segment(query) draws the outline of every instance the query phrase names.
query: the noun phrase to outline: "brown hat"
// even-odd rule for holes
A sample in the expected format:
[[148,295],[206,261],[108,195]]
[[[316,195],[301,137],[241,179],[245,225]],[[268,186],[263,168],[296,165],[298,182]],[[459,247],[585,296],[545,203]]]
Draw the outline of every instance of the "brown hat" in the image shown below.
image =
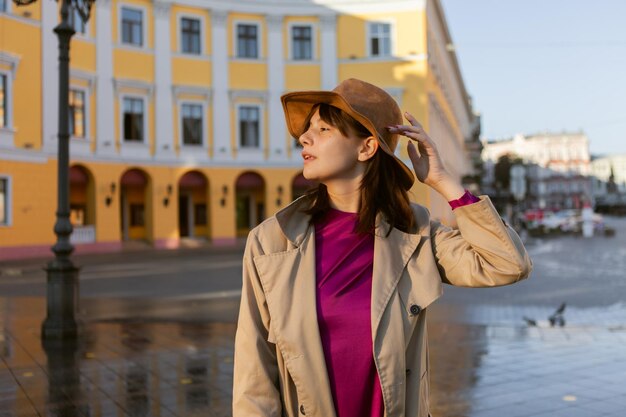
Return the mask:
[[306,91],[287,93],[281,97],[289,132],[295,138],[299,138],[302,134],[313,107],[317,104],[324,103],[340,109],[351,116],[365,127],[378,141],[380,149],[393,158],[396,164],[401,182],[407,190],[414,184],[414,177],[412,172],[394,153],[398,140],[398,134],[392,134],[387,130],[386,126],[402,124],[403,120],[399,106],[389,94],[380,88],[366,82],[355,79],[347,79],[339,84],[333,91]]

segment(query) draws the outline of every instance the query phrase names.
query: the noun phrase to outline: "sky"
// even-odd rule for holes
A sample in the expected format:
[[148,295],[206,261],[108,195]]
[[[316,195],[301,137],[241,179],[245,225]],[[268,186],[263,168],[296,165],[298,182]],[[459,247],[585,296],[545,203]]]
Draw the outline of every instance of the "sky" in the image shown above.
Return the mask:
[[466,87],[473,100],[475,109],[482,114],[482,136],[486,139],[510,138],[517,133],[530,134],[543,132],[582,131],[588,136],[592,155],[626,154],[626,0],[441,0],[460,64]]

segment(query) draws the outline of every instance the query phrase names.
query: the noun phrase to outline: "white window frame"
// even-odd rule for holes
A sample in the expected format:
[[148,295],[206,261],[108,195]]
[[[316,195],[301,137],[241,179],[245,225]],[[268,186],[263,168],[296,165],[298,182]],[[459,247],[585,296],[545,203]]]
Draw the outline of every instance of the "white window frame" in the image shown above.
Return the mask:
[[[289,63],[309,63],[314,62],[318,59],[317,54],[317,48],[318,26],[316,23],[310,22],[289,22],[287,26],[288,40],[288,59]],[[305,26],[310,27],[311,29],[311,34],[312,38],[311,47],[312,48],[311,59],[294,59],[293,54],[293,40],[292,27],[303,27]]]
[[6,223],[0,223],[0,227],[10,227],[13,225],[12,212],[12,201],[13,203],[12,194],[12,177],[9,175],[0,173],[0,179],[6,180],[6,197],[7,195],[6,202]]
[[[147,9],[145,6],[129,3],[118,3],[117,11],[118,29],[118,44],[124,47],[134,49],[144,50],[148,49],[148,28]],[[139,10],[142,14],[142,45],[137,45],[123,42],[122,23],[122,10],[123,8]]]
[[[263,103],[244,101],[242,101],[235,104],[235,115],[236,121],[235,128],[236,150],[237,148],[238,159],[249,161],[258,161],[262,160],[265,146],[265,106]],[[259,111],[259,146],[254,148],[250,147],[242,147],[240,137],[240,107],[257,107]]]
[[[142,94],[122,93],[119,95],[120,113],[120,143],[127,144],[147,145],[149,143],[148,126],[148,98]],[[128,98],[129,99],[138,99],[143,101],[143,107],[144,113],[143,122],[144,134],[141,142],[139,141],[129,141],[125,139],[124,132],[124,100]]]
[[[119,140],[121,153],[123,157],[150,158],[150,134],[148,121],[150,112],[148,107],[150,101],[147,96],[142,94],[120,93],[119,96],[119,118],[120,122],[119,131]],[[142,99],[144,104],[144,135],[143,142],[131,141],[126,141],[124,138],[124,98]]]
[[[179,99],[177,104],[178,112],[178,126],[179,148],[187,150],[195,151],[198,149],[208,149],[208,131],[207,114],[208,104],[206,101],[194,99]],[[185,144],[183,134],[184,134],[182,109],[185,104],[196,105],[200,105],[202,108],[202,140],[201,144],[195,145],[189,144]]]
[[6,124],[4,127],[0,127],[0,131],[5,130],[12,131],[13,127],[13,105],[12,101],[13,96],[12,92],[13,76],[12,72],[0,69],[0,75],[6,76],[6,89],[5,93],[6,101],[6,106],[5,110],[6,114]]
[[[396,21],[389,19],[376,19],[378,20],[366,21],[366,54],[368,58],[373,59],[377,59],[386,60],[392,58],[396,55]],[[372,55],[371,45],[372,33],[372,25],[376,24],[386,24],[390,25],[390,46],[389,55]]]
[[[5,110],[7,123],[4,127],[0,127],[0,149],[5,148],[14,148],[14,137],[15,131],[13,123],[13,82],[14,72],[12,71],[0,70],[0,74],[6,77],[6,106]],[[0,56],[0,62],[2,62],[2,56]]]
[[[188,13],[178,13],[177,16],[178,53],[184,56],[198,57],[206,55],[206,24],[205,17],[200,15],[196,15]],[[198,54],[183,52],[182,21],[183,18],[189,19],[200,20],[200,53]]]
[[72,140],[80,141],[85,142],[90,142],[91,140],[89,133],[90,133],[90,89],[85,87],[80,86],[76,86],[70,85],[70,91],[74,90],[82,92],[84,95],[84,106],[85,130],[85,137],[76,137],[70,131],[70,136]]
[[[233,59],[235,60],[242,61],[257,62],[262,61],[264,57],[262,48],[263,42],[262,26],[260,21],[256,20],[239,20],[237,19],[233,21],[233,27],[232,31],[233,35],[233,50],[234,54]],[[258,54],[256,58],[244,57],[239,57],[238,42],[238,25],[253,25],[257,27],[257,50]]]
[[70,70],[70,90],[81,90],[85,95],[85,137],[83,138],[73,136],[70,131],[70,138],[72,153],[78,155],[89,155],[92,153],[91,144],[93,140],[91,129],[92,125],[91,112],[91,100],[93,93],[93,89],[96,82],[96,78],[95,74],[90,73],[78,70]]

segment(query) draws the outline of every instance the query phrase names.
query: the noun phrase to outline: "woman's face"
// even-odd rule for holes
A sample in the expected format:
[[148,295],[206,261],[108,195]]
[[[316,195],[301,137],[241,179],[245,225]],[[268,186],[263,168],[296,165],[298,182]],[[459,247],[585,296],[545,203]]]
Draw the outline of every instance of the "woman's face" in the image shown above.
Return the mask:
[[363,146],[364,140],[355,136],[351,131],[349,136],[344,136],[339,129],[323,121],[319,115],[319,111],[316,111],[311,118],[308,130],[300,136],[299,141],[303,145],[302,155],[304,160],[303,175],[308,180],[318,181],[327,185],[334,180],[354,180],[365,171],[365,164],[359,161],[359,151]]

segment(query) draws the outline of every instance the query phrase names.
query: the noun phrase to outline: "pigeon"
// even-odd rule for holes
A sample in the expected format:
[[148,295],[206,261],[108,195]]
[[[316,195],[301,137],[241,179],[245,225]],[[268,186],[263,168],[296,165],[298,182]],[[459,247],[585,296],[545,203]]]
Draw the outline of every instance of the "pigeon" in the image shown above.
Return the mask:
[[523,319],[528,325],[528,326],[532,327],[537,326],[537,324],[536,320],[529,318],[525,316],[524,315]]
[[553,326],[558,325],[562,328],[565,324],[565,320],[563,316],[563,313],[566,307],[566,303],[564,302],[563,302],[552,315],[548,317],[548,321],[550,322],[551,327],[555,327]]

